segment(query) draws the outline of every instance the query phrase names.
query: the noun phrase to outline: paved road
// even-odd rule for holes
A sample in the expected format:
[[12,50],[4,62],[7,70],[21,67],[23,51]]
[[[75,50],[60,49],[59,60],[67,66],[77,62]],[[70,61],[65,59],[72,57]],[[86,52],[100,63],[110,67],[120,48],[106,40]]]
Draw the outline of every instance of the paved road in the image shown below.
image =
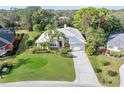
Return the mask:
[[124,87],[124,63],[120,68],[119,70],[120,76],[120,87]]
[[71,47],[73,51],[72,53],[75,57],[73,58],[74,62],[75,71],[76,75],[76,79],[72,82],[62,81],[27,81],[21,82],[9,83],[1,84],[0,86],[14,86],[19,87],[17,86],[32,87],[60,87],[64,86],[73,87],[79,86],[86,87],[100,87],[101,85],[98,80],[89,61],[89,60],[85,52],[85,47],[83,43],[85,42],[84,38],[82,36],[79,32],[78,30],[71,28],[66,29],[68,30],[62,29],[61,29],[69,38],[69,42]]

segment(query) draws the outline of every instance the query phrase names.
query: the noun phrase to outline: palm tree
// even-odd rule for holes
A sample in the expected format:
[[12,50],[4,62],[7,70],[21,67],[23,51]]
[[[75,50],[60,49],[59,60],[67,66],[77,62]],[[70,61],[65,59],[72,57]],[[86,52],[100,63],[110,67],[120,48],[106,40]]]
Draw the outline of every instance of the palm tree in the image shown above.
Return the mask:
[[49,35],[51,35],[53,30],[55,29],[55,26],[51,24],[49,24],[44,28],[47,29]]
[[49,45],[49,42],[46,41],[46,42],[41,43],[41,46],[44,48],[42,49],[47,49]]

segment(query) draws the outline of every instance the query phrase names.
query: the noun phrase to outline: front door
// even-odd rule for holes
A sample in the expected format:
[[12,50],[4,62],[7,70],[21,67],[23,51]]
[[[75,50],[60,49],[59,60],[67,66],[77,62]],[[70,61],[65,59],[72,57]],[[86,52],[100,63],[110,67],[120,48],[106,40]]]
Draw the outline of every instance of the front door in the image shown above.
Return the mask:
[[59,41],[59,46],[61,49],[62,45],[62,41]]

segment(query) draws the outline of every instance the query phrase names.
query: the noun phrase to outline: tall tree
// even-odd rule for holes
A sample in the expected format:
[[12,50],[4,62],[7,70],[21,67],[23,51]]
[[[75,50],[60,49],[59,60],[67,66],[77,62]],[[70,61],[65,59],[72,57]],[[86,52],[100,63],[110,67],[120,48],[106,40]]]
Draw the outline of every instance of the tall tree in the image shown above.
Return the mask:
[[111,11],[105,8],[94,8],[90,7],[88,8],[83,8],[76,12],[76,14],[74,16],[74,20],[73,22],[75,27],[78,28],[85,33],[85,32],[87,29],[87,28],[91,27],[95,29],[102,28],[106,31],[107,31],[111,32],[115,30],[118,31],[121,29],[122,29],[122,28],[118,19],[112,15]]

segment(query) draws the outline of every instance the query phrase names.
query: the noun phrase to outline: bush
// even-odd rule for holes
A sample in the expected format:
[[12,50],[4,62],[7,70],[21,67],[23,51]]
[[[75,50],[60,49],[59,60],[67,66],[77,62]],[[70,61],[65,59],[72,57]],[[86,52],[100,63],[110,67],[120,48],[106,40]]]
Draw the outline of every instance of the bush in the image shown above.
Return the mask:
[[68,58],[73,58],[73,55],[69,53],[68,54],[64,54],[61,56]]
[[112,84],[112,81],[108,81],[109,84]]
[[64,57],[73,58],[73,55],[70,53],[68,53],[73,51],[69,48],[63,48],[61,51],[61,55]]
[[31,50],[32,54],[35,54],[37,50],[36,46],[35,48],[32,48]]
[[68,52],[72,52],[72,49],[68,48],[66,48],[67,53]]
[[69,53],[65,56],[68,58],[73,58],[73,55],[70,53]]
[[38,31],[39,33],[42,29],[42,28],[41,24],[35,24],[33,27],[33,31]]
[[61,55],[68,54],[68,51],[66,49],[62,49],[61,51]]
[[36,54],[45,53],[50,53],[50,51],[46,49],[34,48],[31,50],[32,54]]
[[91,56],[94,54],[95,54],[96,50],[96,47],[90,44],[89,43],[86,47],[86,53]]
[[97,73],[101,73],[102,71],[102,69],[98,68],[96,68],[95,71]]
[[111,65],[110,62],[105,62],[104,61],[103,66],[106,66]]
[[119,74],[115,71],[113,71],[109,70],[108,73],[109,76],[113,77],[118,75]]
[[32,40],[28,40],[26,43],[27,46],[29,47],[33,45],[33,41]]

